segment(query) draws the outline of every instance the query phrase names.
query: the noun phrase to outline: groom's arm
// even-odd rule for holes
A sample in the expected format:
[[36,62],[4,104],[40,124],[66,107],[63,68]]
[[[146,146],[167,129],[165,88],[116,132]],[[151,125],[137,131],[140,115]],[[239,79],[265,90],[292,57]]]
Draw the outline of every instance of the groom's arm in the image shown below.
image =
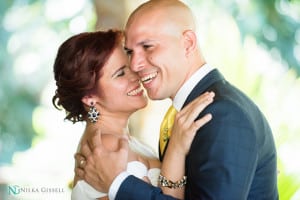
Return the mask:
[[[108,191],[110,200],[130,200],[142,200],[164,199],[168,200],[176,199],[166,195],[163,195],[161,189],[153,186],[127,173],[126,169],[128,158],[128,141],[124,139],[120,139],[120,148],[116,151],[109,151],[102,145],[101,132],[97,131],[89,143],[82,144],[81,152],[83,156],[80,156],[87,159],[83,166],[78,165],[75,172],[78,176],[82,178],[88,183],[98,190],[104,192]],[[77,157],[75,162],[80,163],[80,159]]]
[[121,172],[113,181],[110,187],[109,188],[108,195],[109,199],[113,199],[112,200],[116,199],[116,195],[121,185],[128,176],[129,178],[130,174],[128,172],[124,171],[125,172]]
[[[131,175],[130,175],[121,183],[120,187],[117,192],[115,200],[142,200],[140,199],[147,200],[174,200],[177,199],[167,195],[164,195],[159,187],[155,187],[147,183],[142,180]],[[114,182],[112,185],[113,186]]]

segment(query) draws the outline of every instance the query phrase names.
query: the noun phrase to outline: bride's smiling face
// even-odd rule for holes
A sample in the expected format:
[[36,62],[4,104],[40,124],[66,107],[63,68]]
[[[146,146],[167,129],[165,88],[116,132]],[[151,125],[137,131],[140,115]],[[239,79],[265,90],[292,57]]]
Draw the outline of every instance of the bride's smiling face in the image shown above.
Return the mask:
[[125,53],[122,45],[120,45],[114,49],[111,55],[103,67],[100,71],[100,78],[97,84],[97,91],[96,91],[99,96],[99,103],[102,110],[104,109],[110,112],[127,112],[131,114],[137,110],[142,108],[147,105],[147,98],[144,90],[140,82],[138,75],[130,69],[127,55]]

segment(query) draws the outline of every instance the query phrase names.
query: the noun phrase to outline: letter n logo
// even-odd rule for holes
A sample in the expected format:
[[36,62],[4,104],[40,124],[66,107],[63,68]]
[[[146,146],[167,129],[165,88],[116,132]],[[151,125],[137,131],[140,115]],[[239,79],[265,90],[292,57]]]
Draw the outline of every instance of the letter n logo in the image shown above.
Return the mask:
[[8,186],[8,194],[11,195],[16,195],[20,193],[19,186],[15,185],[13,186]]

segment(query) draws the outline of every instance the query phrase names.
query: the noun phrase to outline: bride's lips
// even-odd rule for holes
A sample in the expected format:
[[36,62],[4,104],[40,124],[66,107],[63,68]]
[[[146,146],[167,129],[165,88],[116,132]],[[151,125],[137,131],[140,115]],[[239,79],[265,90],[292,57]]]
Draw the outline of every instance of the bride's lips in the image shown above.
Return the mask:
[[140,84],[139,86],[135,88],[127,93],[128,96],[139,96],[143,94],[143,88]]
[[158,72],[154,72],[149,74],[148,74],[142,77],[141,76],[141,80],[144,85],[148,84],[157,76]]

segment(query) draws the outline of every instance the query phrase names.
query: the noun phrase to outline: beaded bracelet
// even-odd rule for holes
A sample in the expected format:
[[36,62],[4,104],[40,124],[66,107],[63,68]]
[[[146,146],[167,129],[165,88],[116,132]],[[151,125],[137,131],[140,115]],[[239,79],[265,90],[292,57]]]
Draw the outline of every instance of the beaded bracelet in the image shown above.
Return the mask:
[[160,186],[165,187],[167,187],[173,189],[181,188],[185,186],[187,182],[187,176],[183,176],[183,178],[175,182],[172,181],[167,179],[167,178],[160,174],[158,178],[158,182]]

